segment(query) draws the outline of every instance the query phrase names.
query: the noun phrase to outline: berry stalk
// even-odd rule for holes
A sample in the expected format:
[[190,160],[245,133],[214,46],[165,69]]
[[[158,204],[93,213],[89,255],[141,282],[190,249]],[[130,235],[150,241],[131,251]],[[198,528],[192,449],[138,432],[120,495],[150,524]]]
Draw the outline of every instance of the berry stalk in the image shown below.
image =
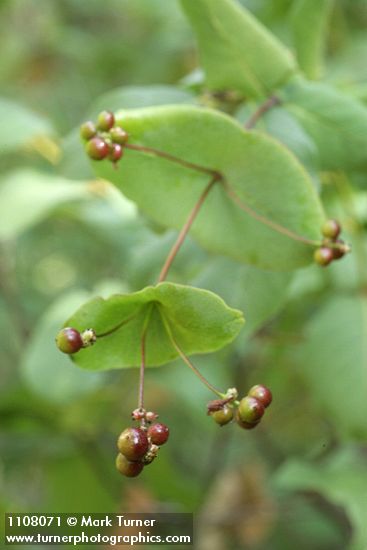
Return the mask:
[[187,366],[192,370],[195,374],[208,388],[211,391],[222,399],[226,398],[225,394],[221,392],[210,383],[191,362],[184,352],[181,349],[174,338],[172,333],[171,328],[167,320],[160,309],[159,309],[162,321],[166,330],[168,336],[173,346]]
[[314,247],[317,246],[321,246],[321,241],[317,241],[309,239],[297,234],[292,231],[273,221],[260,214],[253,209],[241,200],[235,191],[233,187],[229,184],[227,180],[222,180],[223,186],[226,193],[233,202],[242,210],[255,219],[261,223],[282,234],[292,239]]
[[[148,311],[147,315],[144,322],[142,334],[141,339],[141,357],[140,378],[139,382],[138,405],[138,409],[143,411],[144,407],[144,385],[145,377],[146,355],[146,336],[149,324],[149,322],[152,310],[152,305]],[[140,421],[143,426],[145,422],[144,418]]]

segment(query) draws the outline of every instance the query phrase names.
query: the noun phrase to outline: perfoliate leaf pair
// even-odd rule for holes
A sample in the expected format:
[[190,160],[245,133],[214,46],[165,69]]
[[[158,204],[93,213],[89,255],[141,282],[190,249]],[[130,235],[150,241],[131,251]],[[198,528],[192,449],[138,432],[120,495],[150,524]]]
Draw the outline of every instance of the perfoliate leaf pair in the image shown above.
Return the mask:
[[79,309],[65,324],[81,331],[87,328],[93,328],[97,335],[97,342],[91,347],[84,349],[73,355],[73,359],[80,367],[92,370],[102,370],[133,366],[139,366],[141,362],[141,344],[143,332],[146,330],[145,346],[146,350],[146,366],[161,365],[177,358],[179,354],[175,348],[172,339],[186,355],[197,353],[206,353],[215,351],[229,343],[237,336],[243,324],[244,320],[241,312],[228,307],[221,298],[208,291],[170,283],[162,283],[155,286],[151,286],[132,294],[116,294],[105,300],[101,298],[92,299]]

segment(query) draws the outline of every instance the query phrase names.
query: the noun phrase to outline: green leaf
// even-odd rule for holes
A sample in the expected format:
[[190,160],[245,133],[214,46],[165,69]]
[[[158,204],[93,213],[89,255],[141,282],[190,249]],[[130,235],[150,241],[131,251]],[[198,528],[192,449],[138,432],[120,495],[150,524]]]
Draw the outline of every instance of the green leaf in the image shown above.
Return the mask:
[[64,324],[80,330],[93,327],[97,334],[97,341],[94,346],[82,350],[72,357],[79,367],[94,370],[113,369],[141,365],[141,340],[147,321],[148,325],[146,339],[146,364],[149,366],[165,364],[179,356],[168,335],[164,322],[168,323],[176,342],[186,354],[205,353],[216,351],[232,341],[237,336],[244,322],[241,312],[228,307],[221,298],[208,291],[169,283],[162,283],[155,286],[151,286],[133,294],[115,294],[108,299],[96,298],[86,303]]
[[7,153],[22,147],[32,141],[33,139],[45,136],[49,136],[53,133],[52,128],[47,120],[23,106],[8,99],[0,98],[0,119],[2,124],[3,130],[0,136],[0,154]]
[[[55,448],[58,445],[63,448],[63,452],[54,452],[52,459],[44,459],[43,468],[43,475],[44,483],[47,489],[43,502],[49,513],[80,513],[80,509],[85,513],[101,513],[105,510],[112,510],[116,508],[118,500],[111,489],[114,479],[108,475],[111,471],[111,461],[109,456],[102,453],[97,443],[90,443],[88,436],[79,434],[73,437],[73,446],[65,439],[53,444]],[[98,465],[100,474],[96,476],[96,462]],[[71,500],[70,494],[76,492]],[[77,482],[78,490],[74,490]]]
[[30,340],[24,350],[21,367],[22,376],[29,388],[36,394],[47,400],[57,404],[63,404],[74,400],[96,389],[103,381],[102,373],[88,373],[75,368],[65,354],[60,353],[55,344],[55,336],[66,315],[73,309],[78,307],[90,296],[85,292],[75,291],[59,298],[43,315],[34,329]]
[[[263,131],[277,139],[284,145],[299,159],[302,164],[315,179],[319,171],[319,154],[315,143],[296,118],[287,110],[280,106],[278,106],[269,110],[258,123],[256,127],[258,131]],[[250,111],[247,104],[237,112],[236,117],[239,122],[245,123],[255,111],[258,107],[258,104],[253,104]]]
[[124,86],[110,91],[102,95],[94,102],[89,110],[89,116],[95,118],[100,111],[107,109],[113,111],[123,108],[128,109],[161,105],[188,103],[195,103],[195,96],[191,93],[176,86],[162,85],[152,85],[148,86]]
[[367,546],[367,525],[365,520],[367,485],[367,470],[364,456],[352,448],[346,448],[333,455],[321,464],[311,464],[297,460],[287,461],[275,477],[276,485],[282,489],[301,491],[310,491],[319,493],[336,506],[344,508],[353,526],[353,538],[348,546],[348,550],[365,550]]
[[321,168],[325,170],[344,169],[358,169],[367,167],[367,109],[363,104],[325,84],[308,82],[302,79],[298,79],[284,89],[283,100],[286,107],[297,119],[315,142],[319,151]]
[[[310,180],[301,165],[285,148],[268,137],[253,131],[247,132],[231,118],[211,110],[185,106],[174,106],[117,112],[118,123],[130,133],[130,142],[155,148],[185,160],[221,171],[241,200],[258,213],[303,237],[319,240],[323,214],[319,200]],[[222,184],[218,181],[209,194],[190,232],[199,243],[207,249],[262,268],[287,271],[309,263],[312,258],[312,247],[299,242],[274,230],[242,210],[228,197]],[[163,225],[180,229],[209,181],[209,176],[150,154],[127,150],[117,170],[108,162],[93,162],[98,175],[116,184],[126,196],[137,203],[141,210]]]
[[294,42],[300,67],[309,78],[316,79],[320,77],[322,72],[324,51],[325,49],[325,39],[327,36],[327,30],[331,9],[333,4],[333,0],[296,0],[292,7],[291,20]]
[[255,97],[265,96],[278,87],[285,83],[295,69],[295,63],[289,51],[249,12],[233,0],[181,0],[181,4],[193,27],[198,39],[201,61],[205,71],[208,86],[214,89],[236,89],[242,91],[246,96]]
[[315,143],[295,118],[285,108],[278,108],[270,110],[265,116],[264,121],[266,126],[266,130],[271,135],[277,139],[292,151],[292,152],[311,173],[317,173],[319,166],[319,155]]
[[74,202],[85,204],[90,204],[93,200],[104,201],[121,217],[126,220],[134,216],[136,210],[135,205],[125,199],[121,193],[110,183],[93,181],[85,182],[74,181],[65,178],[31,170],[21,170],[6,176],[0,183],[0,240],[4,240],[17,237],[29,228],[45,219],[57,208],[69,203]]
[[217,258],[210,261],[199,275],[193,280],[193,284],[200,286],[217,293],[230,305],[235,305],[246,312],[246,324],[241,334],[241,340],[246,336],[250,335],[276,314],[286,302],[289,284],[292,276],[290,273],[280,273],[265,271],[250,266],[242,265],[225,258]]
[[87,183],[74,182],[58,177],[31,170],[23,170],[6,176],[0,184],[0,239],[14,238],[30,227],[43,219],[55,208],[70,201],[90,199],[91,195]]
[[305,328],[303,344],[299,348],[299,354],[303,375],[307,381],[314,400],[322,411],[329,417],[338,432],[345,436],[365,439],[367,432],[366,420],[367,412],[367,377],[366,373],[367,355],[366,337],[367,323],[367,301],[365,297],[359,296],[333,297],[314,317]]

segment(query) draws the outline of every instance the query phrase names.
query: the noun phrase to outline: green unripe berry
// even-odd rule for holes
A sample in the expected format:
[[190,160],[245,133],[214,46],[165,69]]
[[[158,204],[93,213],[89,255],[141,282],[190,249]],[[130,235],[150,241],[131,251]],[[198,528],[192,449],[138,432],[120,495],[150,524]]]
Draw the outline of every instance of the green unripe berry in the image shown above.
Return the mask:
[[120,435],[118,439],[117,445],[119,450],[129,461],[133,462],[142,460],[144,456],[147,452],[149,448],[149,442],[145,431],[140,428],[126,428]]
[[91,139],[96,135],[97,131],[95,126],[93,122],[91,121],[87,121],[80,126],[80,134],[81,138],[87,141]]
[[328,247],[323,246],[315,250],[314,255],[314,261],[319,265],[325,267],[331,263],[333,261],[334,257],[333,251],[332,249]]
[[265,408],[269,406],[271,404],[272,400],[272,393],[266,386],[259,384],[254,386],[248,391],[248,396],[256,398],[256,399],[262,403]]
[[333,219],[328,219],[330,220],[325,221],[322,227],[322,232],[323,236],[332,240],[335,240],[339,235],[341,231],[341,227],[340,225],[337,221]]
[[254,397],[246,396],[240,402],[238,409],[238,414],[241,421],[249,424],[255,423],[259,421],[263,415],[265,411],[264,405],[260,401]]
[[226,405],[224,407],[219,410],[210,413],[210,416],[213,418],[215,422],[221,426],[223,426],[229,423],[233,418],[233,408]]
[[260,419],[259,421],[250,423],[242,420],[240,417],[238,410],[235,418],[237,425],[243,429],[245,429],[250,430],[256,428],[256,426],[260,423]]
[[89,157],[95,160],[101,160],[105,158],[109,155],[110,150],[108,145],[104,139],[97,137],[95,137],[86,143],[86,151]]
[[102,131],[108,131],[113,127],[115,122],[115,118],[113,113],[109,111],[103,111],[98,115],[97,120],[97,128]]
[[129,136],[127,132],[117,125],[116,127],[111,128],[110,133],[111,140],[115,143],[122,145],[124,145],[127,143]]
[[136,477],[140,474],[144,467],[144,464],[141,462],[132,462],[128,461],[126,457],[123,454],[119,453],[116,459],[116,467],[119,472],[127,477]]
[[68,327],[63,329],[57,334],[56,339],[56,344],[60,351],[67,354],[72,354],[78,352],[83,346],[83,341],[80,333],[75,329],[71,327]]
[[161,423],[155,423],[148,428],[148,430],[147,434],[153,444],[158,446],[162,445],[167,442],[167,441],[169,437],[169,428],[165,425]]

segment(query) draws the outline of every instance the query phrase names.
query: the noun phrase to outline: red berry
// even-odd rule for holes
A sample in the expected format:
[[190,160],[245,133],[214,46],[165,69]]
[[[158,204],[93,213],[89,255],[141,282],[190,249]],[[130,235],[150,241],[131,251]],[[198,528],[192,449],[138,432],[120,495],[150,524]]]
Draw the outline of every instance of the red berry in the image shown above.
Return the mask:
[[69,327],[63,329],[57,334],[56,339],[56,344],[60,351],[67,354],[72,354],[78,352],[83,346],[83,341],[80,333],[76,329]]
[[209,413],[216,423],[222,426],[223,426],[229,423],[233,418],[233,409],[226,405],[219,410]]
[[341,227],[339,223],[335,220],[334,219],[330,219],[326,221],[325,221],[322,227],[322,234],[327,238],[334,240],[338,237],[341,231]]
[[117,162],[122,157],[123,153],[123,149],[121,145],[116,143],[113,143],[111,146],[109,155],[109,159],[113,161],[113,162]]
[[127,143],[129,136],[127,132],[117,125],[116,127],[111,128],[110,132],[110,136],[113,142],[121,145],[125,145]]
[[239,417],[243,422],[248,423],[255,423],[259,421],[263,415],[265,411],[264,405],[260,401],[254,397],[246,396],[240,402],[238,409],[238,413]]
[[321,266],[325,267],[326,266],[330,264],[334,258],[333,250],[332,249],[328,247],[323,246],[319,248],[314,252],[314,261]]
[[149,442],[146,433],[140,428],[126,428],[120,435],[118,439],[117,445],[119,450],[128,460],[132,462],[136,461],[140,461],[144,456],[148,450],[149,446]]
[[80,135],[83,139],[87,141],[94,137],[96,135],[97,131],[95,126],[93,122],[91,121],[87,121],[80,126]]
[[169,428],[165,425],[161,423],[155,423],[148,428],[148,437],[150,438],[152,443],[156,445],[162,445],[167,442],[167,441],[169,437]]
[[115,118],[113,113],[109,111],[103,111],[98,115],[97,120],[97,126],[99,130],[104,131],[108,131],[113,127],[115,122]]
[[236,421],[239,426],[244,429],[250,430],[255,428],[260,422],[260,419],[259,421],[250,423],[242,420],[237,410],[236,417]]
[[128,461],[126,457],[123,454],[119,453],[116,459],[116,467],[119,472],[124,475],[128,477],[135,477],[139,475],[144,468],[144,464],[141,462],[132,462]]
[[103,139],[98,137],[95,137],[86,143],[86,151],[89,157],[95,160],[101,160],[105,158],[109,155],[110,150],[108,144]]
[[333,254],[333,259],[336,260],[341,259],[346,253],[344,240],[338,239],[334,242],[339,245],[341,245],[337,248],[333,248],[332,250]]
[[248,396],[253,397],[260,401],[266,409],[271,403],[272,401],[272,395],[271,391],[265,386],[260,384],[254,386],[249,390],[248,395]]

